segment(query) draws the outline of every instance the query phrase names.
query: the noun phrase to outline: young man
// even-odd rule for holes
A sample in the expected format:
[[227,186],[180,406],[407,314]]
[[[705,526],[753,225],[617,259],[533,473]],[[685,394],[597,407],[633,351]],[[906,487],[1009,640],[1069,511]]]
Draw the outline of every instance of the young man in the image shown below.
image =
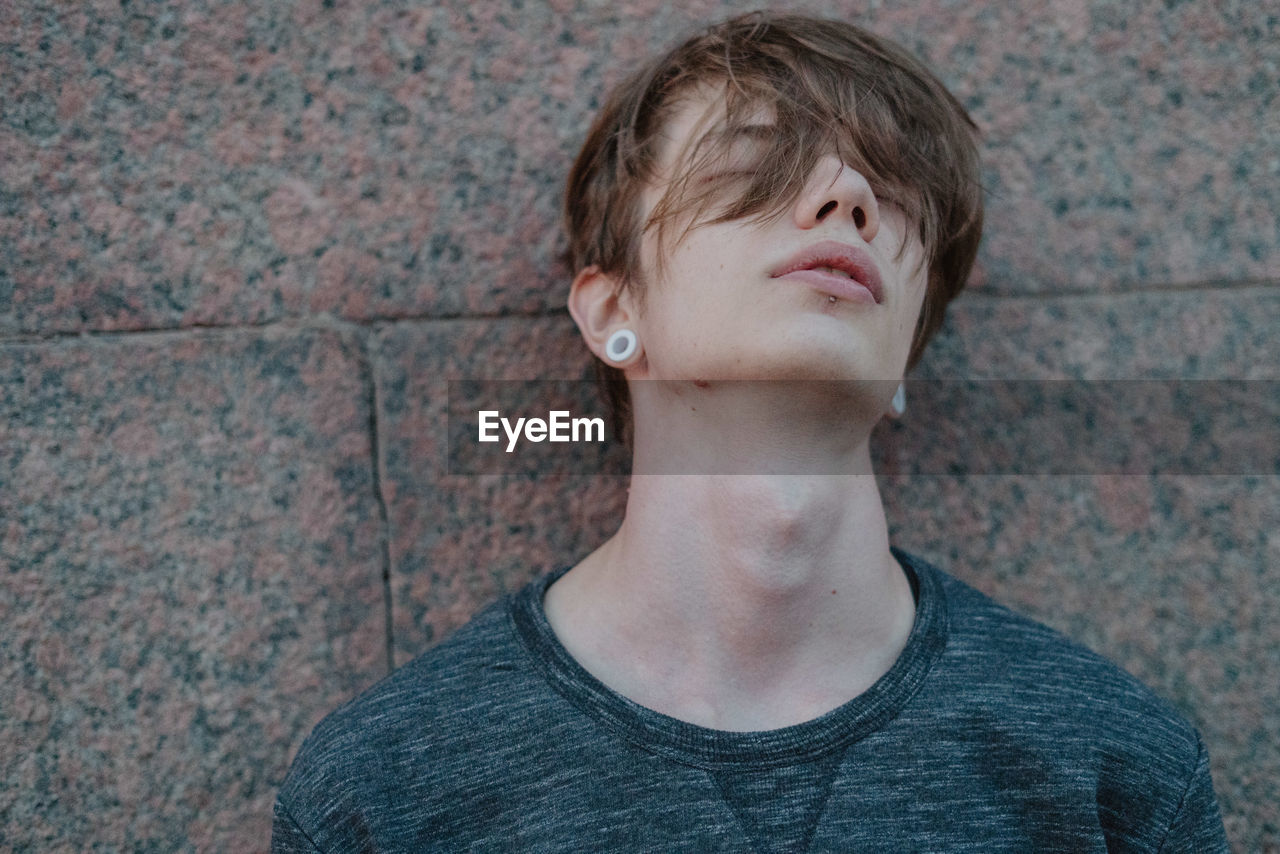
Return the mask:
[[896,390],[969,273],[980,236],[982,212],[972,125],[959,102],[910,54],[848,23],[756,14],[733,19],[685,43],[623,82],[603,108],[571,173],[566,204],[575,277],[568,306],[587,344],[601,361],[635,458],[625,520],[615,535],[577,565],[536,580],[324,720],[302,747],[276,801],[274,851],[1226,851],[1206,753],[1195,727],[1125,672],[1046,627],[1018,616],[923,560],[891,547],[866,442],[878,418],[903,409]]

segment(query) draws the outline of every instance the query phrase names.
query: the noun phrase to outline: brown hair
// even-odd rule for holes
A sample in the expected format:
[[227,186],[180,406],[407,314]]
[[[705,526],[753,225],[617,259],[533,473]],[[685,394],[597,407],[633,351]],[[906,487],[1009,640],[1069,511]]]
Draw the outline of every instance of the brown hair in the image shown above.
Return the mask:
[[[640,267],[641,236],[656,227],[660,261],[667,228],[683,221],[682,235],[700,223],[717,223],[746,218],[763,221],[779,217],[794,204],[818,158],[830,150],[865,176],[879,199],[895,202],[918,227],[928,271],[927,290],[906,366],[911,370],[943,320],[946,306],[964,286],[976,256],[984,217],[975,125],[963,106],[924,65],[902,48],[849,22],[753,11],[712,26],[635,71],[612,90],[593,123],[568,177],[565,205],[569,265],[575,272],[593,264],[612,276],[643,305],[646,285]],[[643,223],[641,193],[655,175],[663,139],[660,132],[687,95],[701,85],[724,86],[724,119],[681,155],[684,164]],[[710,172],[728,157],[729,145],[764,107],[773,113],[774,126],[753,153],[751,169],[735,168],[695,184],[690,176]],[[597,359],[596,368],[619,438],[630,439],[630,400],[623,372]]]

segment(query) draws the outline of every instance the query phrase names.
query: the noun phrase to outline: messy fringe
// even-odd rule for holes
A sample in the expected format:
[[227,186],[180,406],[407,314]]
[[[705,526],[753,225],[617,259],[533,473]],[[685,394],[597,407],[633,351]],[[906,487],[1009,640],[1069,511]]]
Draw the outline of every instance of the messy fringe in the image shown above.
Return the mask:
[[[647,285],[640,268],[640,244],[645,233],[656,232],[660,279],[671,239],[677,246],[693,228],[732,221],[772,222],[792,208],[819,158],[830,152],[864,175],[881,203],[898,206],[918,229],[928,272],[928,287],[907,363],[911,370],[943,320],[946,306],[964,286],[976,256],[984,216],[975,125],[958,99],[917,59],[899,47],[851,23],[755,11],[732,18],[693,37],[633,73],[614,89],[596,118],[569,176],[565,201],[568,265],[576,271],[595,264],[633,294],[643,310]],[[723,111],[674,156],[675,177],[643,223],[640,193],[657,176],[663,129],[688,98],[709,86],[723,94]],[[597,360],[597,369],[619,438],[630,443],[630,401],[622,372]],[[768,134],[751,132],[763,112],[772,120]]]

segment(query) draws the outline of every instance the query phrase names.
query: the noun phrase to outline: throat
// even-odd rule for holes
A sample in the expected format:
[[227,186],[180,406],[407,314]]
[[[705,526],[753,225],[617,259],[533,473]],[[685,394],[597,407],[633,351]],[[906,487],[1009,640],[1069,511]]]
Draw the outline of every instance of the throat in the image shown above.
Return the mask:
[[[546,615],[569,653],[604,684],[637,703],[684,720],[724,729],[784,726],[822,714],[863,692],[890,668],[902,650],[914,621],[915,605],[908,580],[888,549],[886,525],[873,478],[638,477],[633,478],[626,519],[616,535],[548,590]],[[696,517],[678,508],[703,508]]]

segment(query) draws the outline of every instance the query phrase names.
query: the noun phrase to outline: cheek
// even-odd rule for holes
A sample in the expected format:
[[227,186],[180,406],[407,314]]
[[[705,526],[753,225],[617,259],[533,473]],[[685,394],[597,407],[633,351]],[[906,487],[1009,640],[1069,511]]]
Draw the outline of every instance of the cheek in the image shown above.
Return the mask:
[[927,271],[922,271],[921,273],[913,277],[907,290],[909,296],[909,300],[913,307],[913,313],[918,314],[922,308],[928,287],[928,275]]
[[[906,321],[913,330],[918,315],[922,308],[928,285],[928,269],[924,262],[925,253],[918,239],[909,233],[908,239],[909,245],[902,249],[900,258],[894,262],[903,285],[901,289],[903,309],[908,316]],[[906,226],[905,222],[895,222],[893,241],[891,248],[891,257],[897,257],[898,249],[902,246],[900,234]]]
[[920,255],[908,248],[903,258],[899,273],[905,277],[899,292],[901,296],[894,308],[894,317],[893,322],[895,341],[905,353],[909,351],[923,307],[928,285],[928,270],[922,269],[916,273],[916,266]]
[[[903,335],[909,339],[913,336],[920,316],[923,310],[924,300],[927,290],[927,277],[924,273],[913,279],[905,292],[906,296],[903,308],[903,315],[900,322]],[[907,340],[908,348],[911,340]]]

